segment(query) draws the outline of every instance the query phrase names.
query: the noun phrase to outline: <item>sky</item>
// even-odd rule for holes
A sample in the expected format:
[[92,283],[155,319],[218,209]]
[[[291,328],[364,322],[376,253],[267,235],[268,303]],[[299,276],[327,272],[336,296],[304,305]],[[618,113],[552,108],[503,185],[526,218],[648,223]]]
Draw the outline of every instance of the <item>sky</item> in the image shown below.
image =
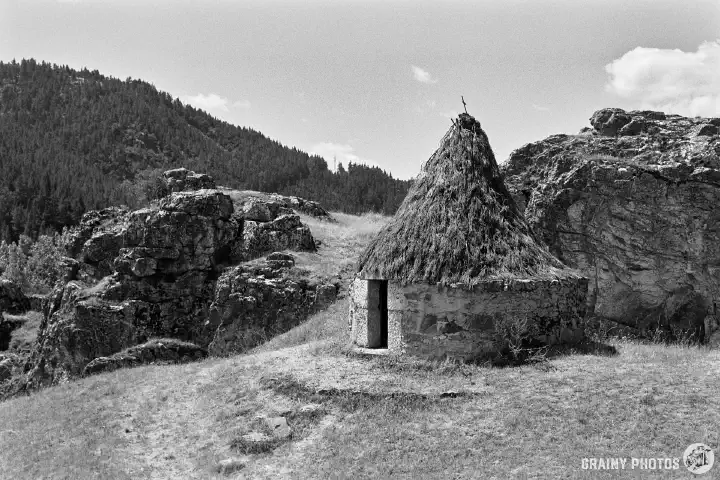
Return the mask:
[[332,169],[335,160],[379,166],[397,178],[407,179],[417,174],[422,163],[430,157],[451,124],[450,118],[463,111],[461,96],[486,131],[498,161],[503,162],[514,149],[557,133],[578,133],[595,110],[606,107],[655,109],[692,116],[720,116],[720,0],[481,0],[469,1],[333,0],[0,0],[0,61],[31,58],[79,69],[85,67],[118,78],[139,78],[230,123],[254,129],[283,144],[323,156]]

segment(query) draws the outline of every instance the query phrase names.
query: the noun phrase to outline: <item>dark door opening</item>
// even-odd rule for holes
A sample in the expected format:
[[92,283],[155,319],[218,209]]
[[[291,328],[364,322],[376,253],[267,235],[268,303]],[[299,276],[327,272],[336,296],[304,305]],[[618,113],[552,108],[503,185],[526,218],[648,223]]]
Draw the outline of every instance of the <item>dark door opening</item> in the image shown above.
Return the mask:
[[388,348],[388,304],[387,300],[388,290],[388,282],[384,280],[368,280],[368,302],[367,347],[372,348]]
[[388,304],[387,300],[388,292],[388,281],[381,281],[380,284],[379,299],[380,321],[380,348],[388,348]]

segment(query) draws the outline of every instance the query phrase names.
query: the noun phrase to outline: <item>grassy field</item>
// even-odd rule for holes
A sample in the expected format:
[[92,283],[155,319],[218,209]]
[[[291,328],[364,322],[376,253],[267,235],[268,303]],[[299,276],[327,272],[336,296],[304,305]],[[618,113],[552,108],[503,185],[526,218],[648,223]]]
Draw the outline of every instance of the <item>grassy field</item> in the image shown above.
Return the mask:
[[[341,299],[334,305],[247,355],[176,366],[147,366],[94,376],[0,403],[0,479],[92,479],[325,478],[489,479],[696,478],[681,465],[679,470],[628,470],[615,471],[583,471],[583,457],[679,457],[690,443],[705,442],[720,456],[720,352],[683,344],[674,346],[617,339],[607,340],[610,348],[581,353],[567,351],[535,366],[500,368],[359,355],[347,348],[347,299]],[[308,262],[308,267],[327,272],[353,264],[350,256],[364,241],[347,227],[371,231],[383,222],[339,217],[341,223],[311,226],[325,246],[316,255],[325,256],[322,262]],[[269,432],[264,418],[285,417],[293,433],[287,439],[256,442],[247,440]],[[234,458],[235,472],[219,473],[218,461]],[[720,464],[698,478],[720,478]]]

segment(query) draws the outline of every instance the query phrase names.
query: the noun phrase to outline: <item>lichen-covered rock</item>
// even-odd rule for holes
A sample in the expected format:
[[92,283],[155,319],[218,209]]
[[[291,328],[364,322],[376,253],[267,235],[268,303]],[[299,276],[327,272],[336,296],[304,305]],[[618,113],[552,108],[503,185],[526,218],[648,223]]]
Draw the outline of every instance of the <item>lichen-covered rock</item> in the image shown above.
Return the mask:
[[274,269],[287,268],[292,268],[295,264],[295,260],[294,256],[286,253],[280,252],[274,252],[266,256],[266,262],[270,268]]
[[262,222],[244,221],[243,240],[244,259],[249,260],[270,252],[288,249],[299,251],[316,251],[316,246],[310,229],[301,222],[298,215],[291,214],[281,216],[270,222]]
[[244,212],[244,217],[249,220],[263,222],[271,221],[281,215],[293,213],[308,215],[327,222],[336,222],[329,212],[317,202],[294,196],[286,196],[275,193],[267,193],[247,190],[241,191],[220,187],[221,190],[229,194],[235,200],[237,211]]
[[[603,109],[590,118],[595,131],[592,135],[556,135],[518,148],[501,168],[506,183],[531,226],[565,264],[577,268],[590,279],[588,296],[590,312],[643,330],[660,324],[699,330],[708,309],[720,301],[720,198],[720,135],[698,135],[698,131],[712,133],[702,125],[712,125],[708,119],[691,119],[659,112],[625,112],[619,109]],[[645,126],[625,136],[621,130],[636,120]]]
[[269,267],[242,265],[226,270],[221,276],[218,281],[206,328],[215,333],[208,349],[212,355],[226,355],[241,352],[255,346],[271,337],[294,327],[311,314],[325,307],[334,301],[337,295],[338,286],[330,283],[311,283],[297,279],[298,275],[291,269],[276,270]]
[[20,286],[8,279],[0,279],[0,314],[4,312],[12,314],[17,314],[29,310],[30,306],[30,301],[23,292]]
[[30,360],[29,386],[33,388],[50,384],[58,383],[80,374],[87,363],[97,357],[110,355],[130,345],[140,343],[143,339],[142,334],[135,326],[135,320],[138,313],[137,306],[128,301],[117,305],[95,297],[93,289],[78,281],[73,281],[64,286],[56,288],[46,306],[48,313],[42,323],[38,334],[37,347]]
[[619,135],[624,136],[628,136],[637,135],[641,133],[646,127],[646,123],[642,117],[635,117],[628,123],[623,126],[619,131]]
[[332,222],[336,220],[317,202],[293,196],[284,196],[275,194],[270,196],[278,202],[295,211],[301,213],[320,219]]
[[254,198],[252,198],[243,204],[243,217],[247,220],[259,222],[269,222],[274,220],[281,215],[293,214],[293,210],[276,201],[265,201]]
[[99,234],[108,230],[112,230],[116,224],[124,221],[124,217],[130,211],[124,207],[111,207],[102,210],[90,211],[84,214],[81,219],[79,225],[72,229],[68,239],[64,246],[69,257],[75,259],[85,250],[83,257],[90,257],[96,254],[94,245],[86,247],[85,244],[94,234]]
[[157,339],[138,345],[134,346],[107,357],[100,357],[96,358],[86,365],[82,372],[83,376],[111,371],[121,368],[125,368],[154,363],[185,363],[202,359],[207,356],[207,350],[194,344],[173,339]]
[[215,189],[216,185],[214,180],[210,175],[196,173],[185,168],[177,168],[179,169],[168,170],[163,173],[163,178],[167,194],[175,192],[200,190],[203,189]]
[[602,135],[609,136],[617,135],[623,127],[632,121],[632,117],[623,110],[618,108],[608,108],[597,111],[593,114],[590,120],[590,122],[594,129]]

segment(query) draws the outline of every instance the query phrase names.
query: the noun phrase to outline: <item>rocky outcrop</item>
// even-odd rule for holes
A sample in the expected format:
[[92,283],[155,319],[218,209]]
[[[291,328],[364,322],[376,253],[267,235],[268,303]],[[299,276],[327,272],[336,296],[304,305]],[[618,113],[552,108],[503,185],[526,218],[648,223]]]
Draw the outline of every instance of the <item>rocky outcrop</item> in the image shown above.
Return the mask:
[[30,377],[37,383],[54,383],[64,378],[79,375],[87,363],[94,358],[108,356],[154,337],[168,337],[203,343],[201,321],[207,314],[207,305],[213,296],[214,282],[220,267],[231,261],[235,246],[241,243],[241,220],[233,216],[233,206],[230,198],[214,189],[174,193],[162,199],[156,207],[129,212],[97,225],[78,254],[81,265],[79,279],[57,288],[48,299],[44,321],[38,337],[39,349],[35,356],[36,364]]
[[215,189],[216,185],[214,179],[208,175],[204,174],[198,174],[185,168],[179,168],[164,172],[162,178],[165,188],[165,194],[169,194],[175,192],[188,191],[192,191],[204,189]]
[[214,300],[211,306],[207,328],[215,333],[209,348],[210,353],[214,355],[225,355],[238,353],[255,346],[273,336],[288,330],[300,323],[302,319],[327,306],[335,300],[339,288],[337,284],[323,283],[311,283],[304,279],[293,266],[294,262],[291,255],[277,253],[268,256],[266,262],[237,266],[225,271],[218,281]]
[[[28,388],[61,382],[65,379],[92,372],[166,358],[154,346],[118,353],[154,338],[168,338],[191,343],[204,350],[217,334],[206,321],[212,308],[224,310],[223,298],[218,298],[216,283],[222,272],[231,265],[278,249],[314,250],[315,244],[309,229],[301,223],[297,215],[277,209],[275,213],[281,215],[266,222],[245,220],[242,212],[236,212],[232,199],[217,189],[181,190],[162,198],[151,207],[134,211],[112,208],[86,214],[81,223],[70,235],[66,246],[69,282],[59,284],[45,300],[43,307],[44,319],[38,331],[38,345],[30,360],[28,368]],[[248,316],[247,322],[254,325],[252,317],[259,313],[259,325],[287,324],[290,306],[279,302],[272,302]],[[262,294],[268,298],[285,295],[285,284],[270,285]],[[177,171],[166,172],[166,178],[186,180],[185,189],[192,187],[189,173],[178,176]],[[302,319],[302,309],[294,309],[296,323]],[[202,179],[201,186],[209,183]]]
[[271,222],[281,215],[294,214],[293,210],[276,201],[263,201],[255,198],[251,198],[242,205],[243,217],[247,220],[257,222]]
[[[241,191],[220,188],[232,197],[236,204],[237,209],[245,212],[245,218],[257,221],[269,221],[283,214],[296,213],[302,214],[314,217],[320,220],[331,222],[336,222],[332,215],[317,202],[294,196],[286,196],[275,193],[266,193],[254,191]],[[269,215],[264,212],[268,209],[272,212]]]
[[270,251],[290,249],[301,251],[316,252],[316,244],[309,228],[300,222],[300,218],[294,214],[284,214],[270,221],[264,222],[245,220],[243,235],[243,259],[247,260],[256,258]]
[[336,220],[317,202],[304,199],[299,197],[291,196],[284,196],[272,193],[271,198],[275,201],[294,211],[301,213],[320,219],[332,222]]
[[584,129],[579,135],[555,135],[517,149],[501,168],[506,184],[531,225],[563,262],[579,269],[589,278],[589,310],[599,316],[642,329],[665,325],[702,331],[705,317],[720,301],[720,188],[720,139],[715,128],[720,124],[720,119],[687,118],[656,112],[603,109],[591,116],[592,129]]
[[4,279],[0,279],[0,316],[3,312],[13,314],[18,314],[29,310],[30,306],[30,302],[23,292],[20,286],[10,280]]
[[179,341],[174,339],[157,339],[131,347],[108,357],[100,357],[96,358],[86,365],[81,375],[85,376],[125,368],[149,364],[184,363],[199,360],[207,356],[207,350],[191,343]]

